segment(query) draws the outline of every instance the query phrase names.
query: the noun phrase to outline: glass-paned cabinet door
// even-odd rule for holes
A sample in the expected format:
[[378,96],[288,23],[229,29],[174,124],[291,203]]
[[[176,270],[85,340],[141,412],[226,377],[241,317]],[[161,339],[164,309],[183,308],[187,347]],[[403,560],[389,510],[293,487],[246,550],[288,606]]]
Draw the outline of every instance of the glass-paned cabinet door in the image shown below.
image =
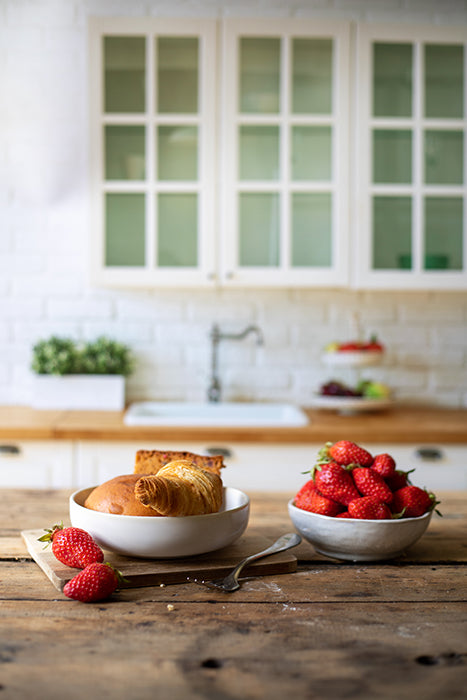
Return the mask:
[[175,285],[211,285],[215,283],[214,205],[216,110],[216,24],[210,20],[192,20],[95,18],[90,21],[91,151],[93,219],[92,243],[94,280],[104,284],[128,286]]
[[348,145],[349,27],[347,23],[298,20],[261,20],[227,19],[224,24],[222,99],[223,110],[221,227],[222,231],[221,279],[225,285],[265,285],[284,286],[345,285],[348,281]]
[[354,234],[357,242],[353,269],[357,272],[353,282],[356,287],[454,289],[467,287],[467,38],[464,28],[361,25],[358,29],[358,83],[357,116],[358,134],[355,154],[352,160],[357,202]]

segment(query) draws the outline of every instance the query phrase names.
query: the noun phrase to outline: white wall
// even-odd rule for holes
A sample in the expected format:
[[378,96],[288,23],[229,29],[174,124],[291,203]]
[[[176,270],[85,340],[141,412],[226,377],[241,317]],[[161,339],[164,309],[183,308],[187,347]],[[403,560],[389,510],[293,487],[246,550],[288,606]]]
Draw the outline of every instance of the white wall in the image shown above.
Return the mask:
[[467,24],[467,3],[463,0],[118,0],[0,0],[0,404],[28,403],[31,348],[35,341],[52,333],[88,339],[104,333],[130,343],[138,359],[138,369],[129,382],[128,398],[204,398],[209,367],[208,330],[214,320],[228,330],[238,330],[251,321],[261,326],[267,342],[258,349],[251,340],[221,346],[221,366],[226,398],[287,399],[307,404],[314,389],[331,374],[320,365],[320,350],[330,340],[348,337],[350,313],[359,309],[367,331],[376,331],[389,348],[384,367],[370,371],[373,378],[389,382],[401,400],[427,401],[454,406],[467,405],[467,293],[401,293],[293,290],[289,291],[118,291],[93,288],[87,278],[89,216],[87,193],[87,20],[90,15],[196,15],[220,17],[229,15],[320,16],[379,21]]

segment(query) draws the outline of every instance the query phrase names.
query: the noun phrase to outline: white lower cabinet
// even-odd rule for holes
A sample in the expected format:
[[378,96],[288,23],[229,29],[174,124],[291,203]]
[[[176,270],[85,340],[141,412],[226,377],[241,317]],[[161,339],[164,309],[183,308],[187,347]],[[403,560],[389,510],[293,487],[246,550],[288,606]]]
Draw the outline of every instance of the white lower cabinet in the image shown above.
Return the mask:
[[[77,463],[77,486],[86,486],[99,483],[120,474],[133,472],[136,450],[141,449],[174,449],[204,454],[224,453],[225,468],[222,474],[224,485],[252,491],[278,491],[295,492],[308,478],[322,444],[296,444],[222,443],[213,442],[168,444],[164,443],[153,443],[145,444],[129,442],[80,442],[76,451]],[[457,445],[409,445],[364,443],[365,448],[374,454],[386,452],[395,457],[397,468],[405,470],[415,469],[411,479],[415,484],[436,491],[449,489],[456,490],[467,489],[467,446]]]
[[[79,488],[99,484],[117,475],[133,472],[137,449],[152,449],[190,451],[200,454],[224,454],[225,468],[222,475],[224,484],[247,491],[282,491],[295,493],[308,478],[322,444],[289,444],[189,442],[176,443],[158,442],[111,441],[3,440],[0,444],[0,487],[47,488]],[[397,469],[415,470],[411,476],[413,483],[434,491],[467,489],[467,445],[410,445],[362,443],[373,455],[388,452],[396,459]]]
[[44,440],[1,440],[0,445],[0,487],[37,488],[70,488],[74,486],[73,452],[74,448],[72,441]]

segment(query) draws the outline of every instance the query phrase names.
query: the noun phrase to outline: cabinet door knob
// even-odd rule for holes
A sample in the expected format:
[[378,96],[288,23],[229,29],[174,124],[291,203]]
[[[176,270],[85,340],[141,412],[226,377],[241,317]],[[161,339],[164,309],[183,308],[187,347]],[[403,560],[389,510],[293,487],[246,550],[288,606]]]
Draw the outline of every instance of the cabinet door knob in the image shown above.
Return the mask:
[[21,451],[19,447],[15,445],[9,444],[0,444],[0,455],[17,455],[21,453]]
[[417,448],[415,452],[416,456],[423,460],[428,460],[432,461],[439,460],[443,458],[443,453],[439,448],[435,447],[422,447]]
[[225,447],[210,446],[205,448],[205,453],[210,456],[221,455],[226,458],[231,458],[233,455],[231,448]]

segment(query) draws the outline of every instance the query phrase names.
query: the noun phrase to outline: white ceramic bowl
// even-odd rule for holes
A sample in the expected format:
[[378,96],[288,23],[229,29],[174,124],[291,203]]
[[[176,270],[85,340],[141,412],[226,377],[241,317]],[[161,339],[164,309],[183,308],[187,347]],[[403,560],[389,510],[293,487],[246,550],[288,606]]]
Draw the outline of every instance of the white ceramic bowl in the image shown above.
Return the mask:
[[250,498],[240,490],[229,487],[224,488],[223,503],[219,512],[210,514],[180,517],[150,517],[109,514],[91,510],[84,507],[84,501],[94,487],[74,492],[70,498],[69,509],[72,525],[83,529],[90,533],[99,545],[106,549],[124,555],[143,558],[173,558],[191,556],[211,552],[231,544],[242,535],[248,525],[250,506]]
[[289,515],[297,531],[309,542],[313,545],[317,552],[336,559],[356,561],[375,561],[393,558],[401,554],[421,537],[428,527],[432,515],[431,511],[417,518],[413,518],[389,520],[372,520],[342,519],[320,515],[297,508],[291,499],[288,504]]

